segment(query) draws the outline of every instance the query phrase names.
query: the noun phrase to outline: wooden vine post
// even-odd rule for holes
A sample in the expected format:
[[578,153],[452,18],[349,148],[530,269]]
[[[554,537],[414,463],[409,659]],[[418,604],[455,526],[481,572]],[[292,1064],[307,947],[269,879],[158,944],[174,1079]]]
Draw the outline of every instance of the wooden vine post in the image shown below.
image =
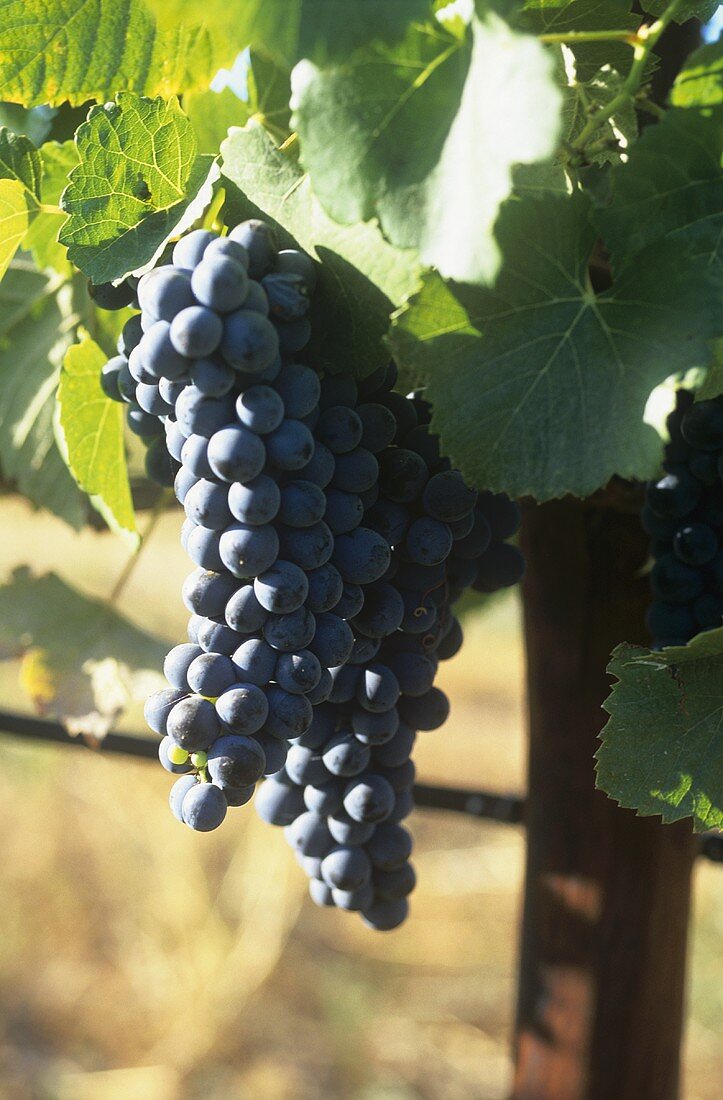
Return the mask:
[[610,691],[606,667],[610,652],[620,640],[645,643],[644,611],[649,598],[647,578],[640,574],[649,550],[640,526],[636,491],[622,487],[584,502],[567,500],[525,509],[521,543],[529,566],[523,589],[528,667],[529,735],[528,840],[513,1100],[676,1100],[678,1089],[691,873],[696,845],[689,821],[671,827],[622,809],[594,787],[594,754],[605,718],[601,705]]
[[[689,821],[663,826],[657,818],[639,818],[594,788],[594,757],[607,716],[601,707],[611,688],[606,669],[612,649],[622,641],[650,644],[644,618],[650,598],[649,581],[643,572],[650,544],[640,525],[641,489],[618,481],[586,502],[570,498],[525,508],[520,542],[528,564],[523,590],[527,668],[529,743],[526,864],[516,1034],[516,1065],[512,1100],[677,1100],[679,1095],[691,878],[697,844]],[[684,59],[699,42],[699,27],[694,21],[667,29],[656,50],[661,63],[653,83],[653,97],[663,103]]]

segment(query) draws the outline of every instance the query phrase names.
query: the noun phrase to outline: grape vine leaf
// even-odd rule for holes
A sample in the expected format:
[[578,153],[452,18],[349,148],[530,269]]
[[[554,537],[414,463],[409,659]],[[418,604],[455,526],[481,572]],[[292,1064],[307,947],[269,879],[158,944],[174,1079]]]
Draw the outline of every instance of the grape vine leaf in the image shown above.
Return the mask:
[[704,381],[697,391],[697,397],[701,399],[713,398],[723,394],[723,338],[714,341],[712,359],[708,367]]
[[[558,138],[561,94],[554,80],[554,58],[531,36],[517,34],[492,12],[483,21],[473,18],[471,56],[464,41],[436,26],[412,27],[400,47],[364,55],[344,66],[327,71],[306,60],[292,72],[292,125],[300,136],[302,162],[311,175],[316,192],[332,217],[347,224],[377,215],[386,236],[400,247],[419,246],[423,259],[446,277],[471,282],[489,282],[496,276],[500,258],[493,231],[500,204],[511,192],[513,164],[534,162],[554,153]],[[504,109],[500,110],[500,89],[504,89]]]
[[59,430],[64,443],[64,455],[68,467],[81,489],[94,498],[93,503],[113,531],[129,538],[133,547],[137,548],[139,541],[127,469],[124,444],[124,408],[105,395],[100,384],[100,371],[108,359],[103,350],[84,332],[79,342],[67,349],[60,376],[57,395],[59,410]]
[[381,339],[388,328],[389,314],[416,285],[421,271],[413,254],[392,247],[384,239],[376,223],[358,223],[352,226],[340,226],[327,215],[313,194],[309,179],[292,158],[279,150],[262,126],[252,123],[246,129],[233,129],[221,149],[223,159],[222,180],[228,194],[224,216],[230,226],[247,217],[263,217],[275,223],[282,245],[303,247],[321,261],[319,287],[313,303],[313,343],[310,350],[319,366],[335,374],[342,370],[362,379],[389,359]]
[[[245,0],[242,6],[223,0],[205,0],[203,7],[203,22],[218,36],[228,38],[238,52],[246,46],[259,47],[291,68],[301,58],[312,58],[324,62],[342,57],[374,40],[394,40],[400,38],[411,21],[424,19],[430,12],[430,0],[368,0],[347,4],[340,11],[339,0]],[[199,20],[198,0],[150,0],[150,5],[163,25],[172,25],[179,20]]]
[[612,172],[612,198],[610,204],[597,212],[596,222],[610,250],[614,268],[621,268],[639,251],[654,241],[666,236],[680,234],[694,241],[696,248],[723,277],[723,108],[701,111],[672,108],[657,125],[649,126],[631,149],[627,163],[615,167]]
[[40,154],[28,137],[17,134],[4,126],[0,126],[0,179],[13,179],[22,183],[24,187],[35,199],[39,198],[42,170]]
[[[66,247],[58,242],[59,233],[68,216],[60,210],[41,209],[34,218],[26,235],[24,247],[30,251],[39,268],[50,268],[69,276],[71,272],[71,266],[68,261]],[[42,180],[41,195],[43,204],[53,208],[58,206],[70,172],[78,163],[78,153],[74,142],[70,140],[63,143],[47,142],[40,149],[42,164]]]
[[167,96],[206,85],[227,55],[228,44],[198,26],[197,16],[188,23],[176,22],[161,30],[142,0],[0,0],[0,98],[29,107],[45,104],[55,106],[67,101],[76,106],[92,99],[105,100],[121,89],[142,94]]
[[704,46],[690,56],[676,78],[671,94],[671,102],[674,106],[684,108],[703,108],[720,106],[723,102],[723,39]]
[[608,672],[618,680],[604,706],[610,717],[602,733],[602,745],[597,754],[597,785],[622,806],[636,809],[641,816],[660,815],[666,824],[691,816],[695,831],[723,828],[723,628],[699,634],[687,646],[667,648],[657,652],[623,643],[614,650]]
[[[681,24],[693,18],[699,19],[704,22],[708,21],[715,13],[719,6],[719,0],[689,0],[678,7],[673,18],[676,23]],[[648,14],[659,16],[669,7],[670,0],[642,0],[641,6]]]
[[114,102],[92,107],[76,135],[79,164],[72,170],[60,204],[68,216],[60,231],[59,242],[67,246],[69,259],[95,283],[118,280],[129,273],[152,265],[171,236],[179,234],[199,217],[210,201],[218,167],[213,157],[198,153],[193,127],[176,100],[151,99],[121,92]]
[[208,89],[184,96],[184,109],[192,125],[198,144],[198,152],[215,155],[231,127],[245,125],[252,113],[248,103],[243,101],[228,87],[219,92]]
[[167,646],[159,637],[138,628],[106,603],[90,598],[53,573],[36,576],[23,566],[15,571],[8,582],[0,587],[0,659],[22,658],[21,682],[38,710],[45,715],[57,717],[71,733],[102,739],[131,702],[141,700],[164,684],[159,672]]
[[443,450],[474,485],[519,496],[529,493],[541,501],[570,493],[584,498],[614,476],[647,478],[655,472],[661,456],[661,437],[642,420],[650,391],[672,373],[708,363],[708,341],[721,327],[721,300],[718,287],[702,258],[692,259],[685,241],[664,241],[652,247],[621,273],[613,289],[596,296],[587,279],[587,264],[596,237],[588,219],[588,199],[578,196],[513,200],[504,205],[497,229],[505,261],[495,289],[446,285],[434,274],[426,276],[421,289],[394,317],[389,342],[407,385],[424,387],[434,408],[431,428],[440,435]]
[[30,210],[27,190],[21,181],[14,179],[0,179],[0,280],[4,276],[18,248],[24,239],[30,223]]
[[15,483],[19,491],[38,506],[47,508],[76,528],[83,527],[87,514],[87,501],[71,476],[57,446],[54,433],[55,393],[63,355],[74,338],[71,324],[75,309],[71,286],[57,277],[39,272],[28,257],[22,255],[15,259],[0,286],[0,465],[4,479]]
[[42,168],[38,151],[27,137],[16,134],[5,127],[0,127],[0,280],[5,273],[17,249],[23,241],[30,225],[37,212]]

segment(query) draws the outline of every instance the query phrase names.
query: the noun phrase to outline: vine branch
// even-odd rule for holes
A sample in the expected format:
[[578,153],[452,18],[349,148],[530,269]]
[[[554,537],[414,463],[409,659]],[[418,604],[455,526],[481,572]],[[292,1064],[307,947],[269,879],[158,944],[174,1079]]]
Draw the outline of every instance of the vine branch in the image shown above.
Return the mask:
[[590,118],[571,145],[572,150],[577,153],[583,152],[590,140],[605,122],[613,116],[630,101],[634,100],[641,86],[650,54],[661,36],[675,17],[682,5],[682,0],[671,0],[657,21],[651,24],[641,26],[635,36],[633,63],[619,93],[610,100],[608,104],[599,108]]

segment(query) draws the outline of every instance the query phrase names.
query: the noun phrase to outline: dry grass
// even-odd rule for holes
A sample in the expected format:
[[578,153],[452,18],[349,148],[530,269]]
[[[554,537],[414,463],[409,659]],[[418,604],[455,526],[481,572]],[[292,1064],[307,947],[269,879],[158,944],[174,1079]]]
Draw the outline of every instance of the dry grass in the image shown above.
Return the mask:
[[[5,740],[0,788],[3,809],[2,932],[0,947],[0,1096],[5,1100],[397,1100],[501,1100],[506,1094],[523,843],[519,830],[428,812],[415,815],[419,880],[411,921],[392,936],[375,936],[349,915],[316,910],[305,899],[304,880],[280,835],[241,810],[217,835],[199,837],[179,827],[166,810],[167,777],[156,767],[59,748],[21,745]],[[513,790],[523,787],[521,660],[516,605],[507,600],[470,624],[467,648],[443,672],[455,706],[447,728],[420,738],[418,770],[427,779],[480,783]],[[720,986],[723,869],[701,865],[697,873],[685,1100],[718,1100],[723,1073],[723,1053],[715,1040],[723,1006]],[[0,571],[26,560],[39,570],[54,568],[95,596],[107,592],[123,561],[123,548],[105,535],[76,535],[12,502],[2,502],[3,529],[13,535],[0,548]],[[153,628],[173,638],[182,634],[184,615],[176,592],[187,567],[175,541],[175,520],[164,523],[125,593],[124,610],[140,624],[151,614]],[[7,705],[15,692],[15,667],[0,666],[0,696]]]

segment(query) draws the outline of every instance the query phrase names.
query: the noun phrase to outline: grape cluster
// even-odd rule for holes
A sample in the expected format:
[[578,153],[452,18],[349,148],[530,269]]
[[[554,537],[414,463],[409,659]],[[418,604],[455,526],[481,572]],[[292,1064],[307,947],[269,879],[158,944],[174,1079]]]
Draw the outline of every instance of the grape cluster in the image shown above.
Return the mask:
[[651,575],[651,585],[654,598],[648,613],[648,626],[656,648],[685,644],[699,632],[723,625],[723,396],[695,403],[690,391],[678,389],[676,407],[666,420],[670,438],[665,450],[664,477],[648,484],[642,518],[644,528],[651,537],[654,562]]
[[384,380],[374,376],[361,385],[356,407],[354,387],[346,380],[346,399],[364,425],[360,443],[374,447],[379,467],[378,479],[365,498],[364,525],[382,535],[390,549],[389,564],[381,579],[363,586],[364,603],[350,619],[356,641],[346,665],[332,669],[333,687],[327,702],[316,708],[310,729],[291,745],[285,767],[259,790],[255,807],[265,821],[286,827],[287,838],[309,878],[314,902],[360,912],[365,922],[376,929],[393,929],[405,918],[415,877],[410,861],[412,839],[401,823],[413,808],[412,787],[415,775],[411,754],[417,732],[442,726],[450,710],[446,697],[434,684],[438,662],[454,655],[462,643],[462,630],[451,606],[470,585],[486,593],[519,581],[524,565],[519,550],[505,541],[519,525],[518,507],[504,496],[472,491],[441,455],[428,427],[429,409],[426,402],[388,391],[389,373]]
[[269,226],[253,220],[234,228],[226,238],[199,229],[178,241],[169,260],[131,287],[141,311],[126,324],[118,355],[103,371],[104,389],[128,402],[135,422],[154,421],[151,448],[163,453],[186,516],[181,540],[195,567],[183,586],[183,600],[191,615],[187,641],[171,649],[163,667],[169,686],[148,699],[147,722],[160,736],[160,763],[178,777],[170,794],[171,809],[179,820],[201,832],[220,826],[229,807],[246,804],[263,776],[255,805],[265,821],[285,827],[317,903],[358,911],[371,927],[388,930],[403,921],[414,882],[410,835],[401,823],[413,807],[411,753],[417,731],[439,727],[448,716],[448,700],[434,684],[438,662],[455,654],[463,639],[452,605],[470,586],[487,593],[519,581],[524,566],[520,552],[506,541],[518,529],[519,510],[507,497],[474,491],[440,454],[425,400],[396,393],[397,370],[391,363],[358,384],[345,375],[322,377],[300,361],[311,331],[307,315],[316,280],[314,262],[296,250],[276,251]]

